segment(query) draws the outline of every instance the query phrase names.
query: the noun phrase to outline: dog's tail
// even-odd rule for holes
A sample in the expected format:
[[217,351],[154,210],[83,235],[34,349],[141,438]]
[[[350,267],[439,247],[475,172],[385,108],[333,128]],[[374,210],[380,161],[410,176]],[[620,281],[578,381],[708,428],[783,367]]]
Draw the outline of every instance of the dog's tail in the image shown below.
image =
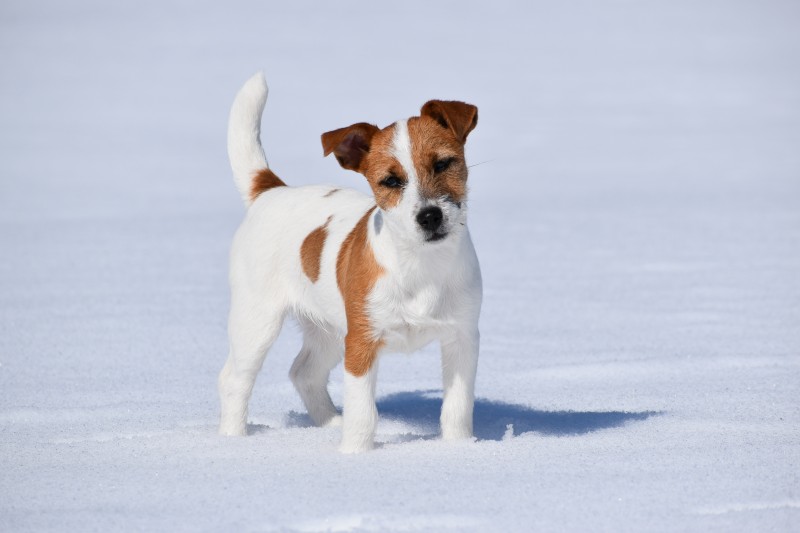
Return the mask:
[[286,185],[270,170],[261,144],[260,135],[261,119],[268,93],[268,87],[263,73],[259,72],[250,78],[238,92],[231,109],[228,128],[227,147],[235,184],[241,195],[245,205],[249,206],[260,193],[273,187]]

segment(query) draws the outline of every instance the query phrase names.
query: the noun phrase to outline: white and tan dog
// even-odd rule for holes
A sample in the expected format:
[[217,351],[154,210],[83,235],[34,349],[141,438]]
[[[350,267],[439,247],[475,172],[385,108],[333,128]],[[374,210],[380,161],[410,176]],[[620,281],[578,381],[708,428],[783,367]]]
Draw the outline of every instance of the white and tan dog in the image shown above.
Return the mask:
[[[441,344],[444,397],[441,414],[441,429],[444,439],[471,438],[475,377],[479,347],[478,320],[482,295],[479,265],[466,225],[467,168],[463,144],[477,122],[477,107],[460,102],[432,100],[423,105],[420,116],[401,120],[383,129],[363,122],[321,135],[325,155],[333,153],[342,167],[364,174],[375,195],[371,198],[353,190],[322,186],[289,187],[269,169],[260,141],[260,121],[267,95],[267,84],[259,72],[244,85],[234,101],[229,122],[228,149],[236,184],[249,209],[232,245],[230,272],[232,296],[229,325],[230,353],[218,380],[221,406],[220,434],[245,435],[247,408],[255,378],[287,315],[295,316],[303,329],[303,346],[289,373],[313,421],[319,425],[342,424],[341,452],[359,452],[372,448],[377,420],[375,397],[378,358],[384,352],[412,352],[437,339]],[[343,416],[339,417],[327,390],[329,372],[344,358]]]

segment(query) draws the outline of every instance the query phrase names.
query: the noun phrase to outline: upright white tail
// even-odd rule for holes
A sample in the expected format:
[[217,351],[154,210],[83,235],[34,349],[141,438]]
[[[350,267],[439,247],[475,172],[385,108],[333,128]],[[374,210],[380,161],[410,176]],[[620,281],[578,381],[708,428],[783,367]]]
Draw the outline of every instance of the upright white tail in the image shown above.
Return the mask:
[[231,109],[229,120],[227,144],[230,162],[234,177],[234,181],[246,206],[252,204],[251,189],[254,174],[269,167],[261,144],[260,135],[261,119],[268,93],[268,88],[263,72],[259,72],[248,80],[238,92]]

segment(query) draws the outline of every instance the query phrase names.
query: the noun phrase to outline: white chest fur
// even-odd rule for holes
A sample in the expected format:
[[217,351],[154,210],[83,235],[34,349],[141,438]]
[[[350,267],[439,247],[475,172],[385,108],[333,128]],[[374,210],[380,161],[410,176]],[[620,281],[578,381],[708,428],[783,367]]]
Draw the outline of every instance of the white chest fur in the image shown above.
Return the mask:
[[396,284],[393,279],[385,278],[378,282],[370,298],[370,310],[374,320],[373,324],[378,334],[384,341],[385,350],[391,352],[413,352],[435,339],[448,325],[452,326],[454,322],[453,314],[444,304],[447,299],[442,288],[428,284],[410,291]]
[[384,351],[408,353],[417,350],[434,340],[446,338],[461,325],[476,320],[481,298],[481,283],[478,263],[468,231],[464,229],[449,242],[435,243],[431,248],[420,253],[418,248],[411,252],[386,241],[389,236],[370,234],[375,250],[377,259],[384,269],[384,274],[377,282],[369,298],[371,316],[376,335],[384,341]]

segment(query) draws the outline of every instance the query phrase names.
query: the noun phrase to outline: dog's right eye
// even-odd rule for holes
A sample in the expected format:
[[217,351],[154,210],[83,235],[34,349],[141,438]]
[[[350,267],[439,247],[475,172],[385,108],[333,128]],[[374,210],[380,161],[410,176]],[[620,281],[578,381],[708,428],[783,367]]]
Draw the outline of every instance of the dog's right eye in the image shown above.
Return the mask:
[[448,169],[455,160],[455,158],[451,157],[450,158],[442,159],[435,162],[433,166],[434,172],[438,174]]
[[391,175],[380,181],[380,185],[390,188],[399,188],[403,186],[403,181],[399,178],[395,176]]

